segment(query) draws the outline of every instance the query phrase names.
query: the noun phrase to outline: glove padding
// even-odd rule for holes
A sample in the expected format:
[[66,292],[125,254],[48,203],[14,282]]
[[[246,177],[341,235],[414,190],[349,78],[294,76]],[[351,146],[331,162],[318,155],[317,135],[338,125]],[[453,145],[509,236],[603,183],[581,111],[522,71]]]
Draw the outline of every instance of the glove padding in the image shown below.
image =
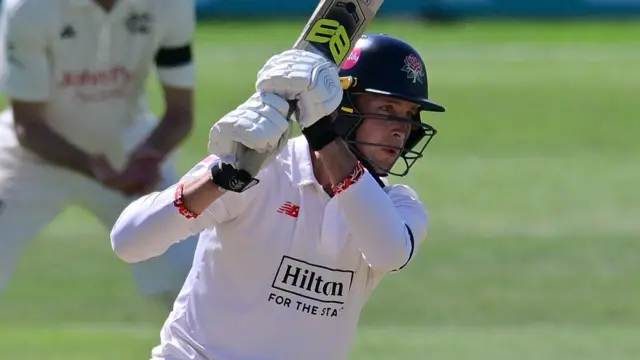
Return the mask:
[[[290,105],[285,99],[273,94],[257,92],[243,104],[227,114],[214,124],[210,131],[208,147],[209,153],[218,156],[222,161],[235,167],[246,171],[255,176],[259,170],[275,158],[286,144],[292,134],[293,127],[291,122],[286,119],[290,111]],[[247,149],[254,150],[248,153]]]
[[343,92],[337,66],[321,56],[311,52],[302,50],[288,50],[270,58],[259,72],[256,84],[256,89],[261,92],[275,94],[287,100],[297,100],[298,111],[295,116],[302,129],[308,128],[322,118],[334,112],[341,103]]

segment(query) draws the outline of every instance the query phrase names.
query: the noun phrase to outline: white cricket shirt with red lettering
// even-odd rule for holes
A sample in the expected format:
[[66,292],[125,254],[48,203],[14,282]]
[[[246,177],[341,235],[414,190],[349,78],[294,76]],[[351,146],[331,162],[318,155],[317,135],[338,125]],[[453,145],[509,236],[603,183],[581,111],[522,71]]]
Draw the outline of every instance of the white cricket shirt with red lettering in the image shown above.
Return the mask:
[[[192,41],[195,24],[193,0],[120,0],[108,14],[92,0],[3,0],[0,24],[0,88],[8,98],[25,101],[49,102],[47,123],[51,128],[77,147],[89,153],[104,153],[117,166],[125,160],[123,141],[128,136],[139,136],[136,123],[145,118],[148,108],[145,95],[145,87],[148,75],[159,49],[185,46]],[[178,87],[193,87],[195,77],[193,63],[182,66],[163,69],[157,72],[163,84]],[[3,146],[17,146],[10,109],[6,109],[0,120],[0,141]]]

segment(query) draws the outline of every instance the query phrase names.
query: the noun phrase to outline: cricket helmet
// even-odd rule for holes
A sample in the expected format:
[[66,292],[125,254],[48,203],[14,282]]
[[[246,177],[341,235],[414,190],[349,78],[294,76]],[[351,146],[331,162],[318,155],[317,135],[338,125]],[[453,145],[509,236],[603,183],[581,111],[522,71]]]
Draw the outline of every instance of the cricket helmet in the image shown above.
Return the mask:
[[[425,65],[420,55],[412,46],[401,40],[385,34],[366,34],[359,39],[348,57],[343,64],[339,73],[344,93],[342,103],[338,108],[334,126],[336,133],[344,139],[357,157],[373,173],[379,176],[392,175],[405,176],[418,159],[423,157],[423,153],[436,131],[433,127],[421,121],[421,112],[444,112],[445,108],[428,99],[428,83]],[[366,118],[375,118],[393,121],[410,122],[411,128],[398,157],[403,159],[405,166],[404,170],[397,172],[391,170],[381,173],[378,166],[360,152],[357,147],[358,144],[385,146],[381,144],[374,144],[356,140],[357,130]],[[376,114],[369,114],[359,111],[356,101],[357,96],[364,93],[382,95],[418,104],[419,110],[415,116],[405,118]]]

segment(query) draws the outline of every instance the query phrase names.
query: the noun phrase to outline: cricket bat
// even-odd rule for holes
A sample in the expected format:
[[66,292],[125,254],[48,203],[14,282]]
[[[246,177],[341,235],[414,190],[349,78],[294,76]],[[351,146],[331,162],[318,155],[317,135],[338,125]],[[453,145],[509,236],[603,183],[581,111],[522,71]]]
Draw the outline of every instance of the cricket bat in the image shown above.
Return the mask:
[[[331,61],[339,68],[347,58],[367,26],[376,15],[384,0],[321,0],[293,47],[295,49],[310,51],[322,56]],[[238,153],[237,168],[245,170],[253,176],[257,174],[266,158],[265,154],[261,154],[251,149],[244,148]],[[295,110],[295,101],[289,114],[289,120]],[[293,131],[291,123],[288,131]]]

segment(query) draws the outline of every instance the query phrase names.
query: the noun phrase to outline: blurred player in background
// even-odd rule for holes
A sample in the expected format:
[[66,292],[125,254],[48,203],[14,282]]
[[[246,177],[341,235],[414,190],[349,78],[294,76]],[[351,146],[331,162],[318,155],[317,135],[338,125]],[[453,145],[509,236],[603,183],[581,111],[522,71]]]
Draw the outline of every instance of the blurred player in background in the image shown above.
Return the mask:
[[[445,108],[429,100],[426,70],[419,53],[407,43],[387,35],[366,35],[360,39],[340,72],[324,58],[306,51],[291,50],[272,57],[258,74],[257,93],[211,127],[209,149],[211,156],[193,168],[180,182],[160,192],[141,197],[126,208],[111,231],[113,250],[126,262],[138,262],[163,253],[173,242],[203,230],[195,263],[161,333],[161,343],[153,351],[153,360],[255,360],[259,359],[304,360],[346,359],[353,339],[362,308],[383,277],[404,268],[410,262],[427,233],[427,214],[416,193],[406,185],[388,185],[383,179],[389,174],[405,176],[436,133],[434,128],[420,120],[422,111],[442,112]],[[244,153],[239,143],[264,155],[261,172],[255,178],[231,165]],[[298,98],[298,121],[304,135],[290,140],[291,126],[285,117],[289,111],[287,100]],[[405,166],[393,167],[401,159]]]
[[[1,88],[11,105],[0,114],[0,291],[6,287],[19,258],[32,239],[69,205],[76,204],[93,213],[106,228],[110,229],[123,208],[133,199],[152,190],[165,188],[178,180],[172,166],[176,148],[187,136],[193,124],[192,94],[195,78],[191,47],[195,26],[194,0],[4,0],[2,4],[0,82]],[[197,238],[193,237],[173,246],[161,256],[131,266],[133,275],[144,295],[172,304],[191,266]],[[149,111],[145,97],[145,86],[150,69],[155,63],[164,94],[164,114],[160,122]],[[101,239],[74,239],[74,241],[95,241]]]

